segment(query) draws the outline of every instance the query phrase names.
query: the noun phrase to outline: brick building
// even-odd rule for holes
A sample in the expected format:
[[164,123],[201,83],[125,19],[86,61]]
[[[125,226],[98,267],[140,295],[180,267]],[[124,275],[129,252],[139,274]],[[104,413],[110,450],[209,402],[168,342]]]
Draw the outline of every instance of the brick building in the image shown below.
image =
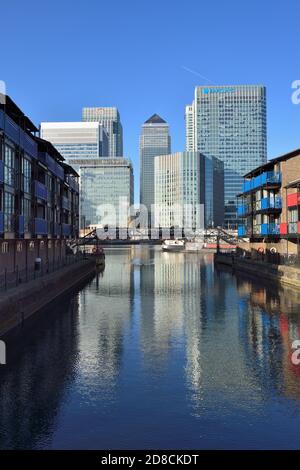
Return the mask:
[[242,238],[249,238],[250,248],[265,250],[271,250],[283,254],[300,254],[299,244],[300,240],[300,148],[274,159],[250,172],[244,176],[243,192],[238,197],[238,212],[239,220],[238,235]]

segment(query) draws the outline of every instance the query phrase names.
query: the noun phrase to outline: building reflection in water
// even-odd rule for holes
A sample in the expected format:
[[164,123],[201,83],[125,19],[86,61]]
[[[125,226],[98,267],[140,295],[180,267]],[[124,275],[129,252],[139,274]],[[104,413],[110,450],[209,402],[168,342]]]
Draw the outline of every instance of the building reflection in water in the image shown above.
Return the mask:
[[113,400],[113,392],[120,369],[123,354],[124,336],[129,327],[133,308],[134,288],[132,259],[134,255],[131,247],[105,249],[106,255],[108,259],[103,276],[91,284],[90,288],[83,291],[80,296],[79,311],[79,322],[81,334],[79,340],[80,356],[79,360],[80,388],[80,394],[93,402],[93,394],[97,395],[100,389],[104,399]]
[[69,385],[74,379],[78,362],[78,295],[69,300],[60,303],[60,307],[55,311],[48,309],[38,318],[34,318],[20,330],[13,333],[6,338],[8,356],[6,366],[0,369],[0,449],[29,449],[47,445],[47,441],[51,441],[52,432],[56,424],[56,418],[65,399]]
[[269,394],[268,388],[272,387],[278,393],[293,399],[300,400],[300,367],[291,363],[292,341],[300,338],[300,317],[297,307],[300,303],[300,292],[293,289],[262,285],[263,284],[239,276],[238,289],[240,297],[240,333],[241,341],[244,346],[245,359],[249,364],[264,390]]

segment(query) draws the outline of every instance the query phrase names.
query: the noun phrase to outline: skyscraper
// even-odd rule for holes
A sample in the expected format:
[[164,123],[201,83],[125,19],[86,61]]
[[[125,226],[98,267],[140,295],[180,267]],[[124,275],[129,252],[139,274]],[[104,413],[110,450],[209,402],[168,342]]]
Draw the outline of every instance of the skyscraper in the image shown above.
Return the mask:
[[186,106],[186,149],[200,152],[208,156],[216,157],[224,162],[225,180],[224,202],[225,206],[225,224],[231,226],[237,226],[236,196],[242,189],[243,175],[266,162],[267,158],[266,115],[266,88],[259,85],[234,85],[232,86],[200,86],[195,88],[195,98],[192,106]]
[[70,164],[76,165],[76,159],[91,158],[107,157],[108,153],[108,137],[106,131],[102,125],[96,122],[42,122],[40,128],[41,137],[51,142]]
[[123,156],[123,131],[119,113],[118,109],[115,107],[85,107],[82,111],[82,122],[100,122],[104,127],[107,132],[109,141],[109,148],[108,157],[119,157]]
[[[116,216],[115,222],[118,227],[126,226],[129,220],[129,214],[120,213],[120,207],[125,200],[129,207],[133,202],[134,198],[133,175],[133,169],[130,160],[122,157],[120,158],[106,158],[78,160],[80,179],[81,184],[80,191],[80,202],[81,228],[89,226],[95,226],[103,224],[103,218],[111,224],[109,225],[114,225],[114,216]],[[114,214],[109,208],[109,206],[114,208]]]
[[224,211],[224,163],[214,157],[207,157],[197,152],[178,152],[169,155],[157,156],[155,158],[155,226],[167,228],[174,226],[190,228],[198,228],[217,226],[223,224]]
[[154,203],[154,157],[160,155],[166,155],[171,153],[171,139],[169,133],[169,125],[158,115],[154,113],[142,126],[140,141],[140,202],[147,207],[149,217],[151,213],[151,207]]

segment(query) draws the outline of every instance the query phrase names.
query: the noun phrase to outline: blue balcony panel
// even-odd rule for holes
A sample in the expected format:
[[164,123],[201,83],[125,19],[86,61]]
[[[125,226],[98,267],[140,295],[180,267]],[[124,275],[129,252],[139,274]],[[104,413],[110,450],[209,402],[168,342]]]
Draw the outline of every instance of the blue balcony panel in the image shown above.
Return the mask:
[[239,226],[238,227],[238,236],[241,237],[246,236],[247,232],[246,226],[241,225]]
[[34,221],[34,233],[37,235],[47,235],[48,231],[48,227],[47,220],[39,218],[35,218]]
[[277,197],[274,199],[273,199],[266,197],[261,200],[261,210],[277,209],[281,209],[282,207],[282,202],[281,197]]
[[10,117],[6,115],[5,118],[5,132],[8,137],[15,143],[18,145],[20,142],[20,128]]
[[4,129],[4,113],[1,109],[0,112],[0,129]]
[[251,191],[267,184],[280,184],[281,182],[281,173],[279,172],[269,171],[261,174],[249,180],[245,180],[243,184],[243,192],[245,193]]
[[23,135],[24,135],[23,142],[23,146],[26,153],[35,158],[37,158],[38,154],[38,148],[37,144],[28,134],[24,132]]
[[17,218],[17,231],[19,235],[23,235],[25,231],[24,215],[18,215]]
[[277,224],[273,223],[269,224],[266,223],[261,225],[261,235],[279,235],[280,232],[280,228],[279,224]]
[[62,226],[62,235],[68,237],[71,235],[71,226],[72,225],[63,223]]
[[38,198],[43,200],[46,201],[48,200],[48,191],[45,185],[42,183],[38,181],[35,181],[34,184],[34,195]]
[[240,205],[237,210],[237,213],[239,217],[244,217],[247,213],[247,205]]
[[0,184],[4,183],[4,164],[3,160],[0,160]]
[[3,234],[4,232],[4,216],[3,212],[0,212],[0,234]]

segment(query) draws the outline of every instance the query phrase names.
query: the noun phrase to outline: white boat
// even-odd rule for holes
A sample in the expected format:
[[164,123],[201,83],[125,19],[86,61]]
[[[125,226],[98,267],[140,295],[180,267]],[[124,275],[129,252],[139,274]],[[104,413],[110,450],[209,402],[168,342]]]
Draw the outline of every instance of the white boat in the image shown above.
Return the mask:
[[188,252],[197,252],[202,250],[204,245],[203,239],[193,239],[195,240],[188,241],[186,242],[185,247],[185,251]]
[[180,240],[176,239],[174,240],[165,240],[162,245],[162,250],[165,251],[171,252],[184,251],[185,249],[185,242],[184,240]]

